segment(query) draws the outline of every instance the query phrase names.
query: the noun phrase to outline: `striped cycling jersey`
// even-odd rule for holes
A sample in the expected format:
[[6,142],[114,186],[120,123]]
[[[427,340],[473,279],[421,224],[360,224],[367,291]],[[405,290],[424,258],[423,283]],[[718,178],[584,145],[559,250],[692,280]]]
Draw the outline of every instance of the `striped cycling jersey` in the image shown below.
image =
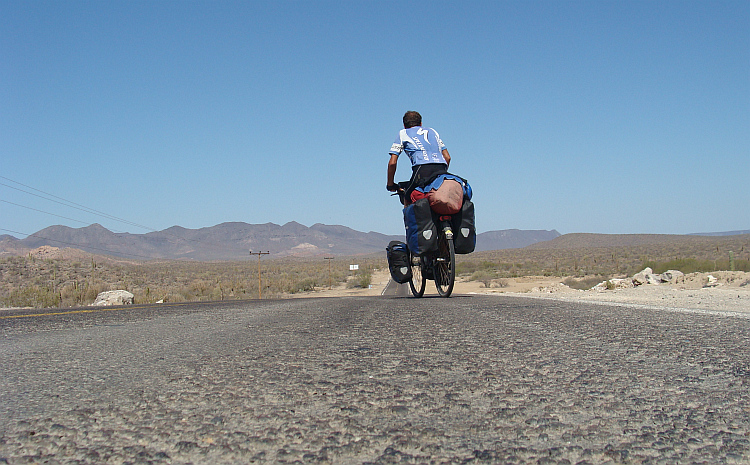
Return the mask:
[[409,157],[413,166],[425,164],[447,164],[442,154],[442,150],[446,148],[439,135],[433,128],[425,128],[420,126],[416,126],[406,129],[402,129],[399,133],[389,152],[390,153],[398,156],[401,152],[405,152]]

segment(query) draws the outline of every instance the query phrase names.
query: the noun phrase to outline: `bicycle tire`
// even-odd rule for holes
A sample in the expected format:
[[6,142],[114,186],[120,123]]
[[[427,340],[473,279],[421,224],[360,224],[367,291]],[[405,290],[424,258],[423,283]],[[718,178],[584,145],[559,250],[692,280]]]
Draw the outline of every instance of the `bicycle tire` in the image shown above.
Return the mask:
[[424,294],[426,286],[426,279],[425,275],[422,271],[423,262],[424,258],[420,257],[416,266],[412,260],[411,265],[412,277],[409,282],[409,283],[413,296],[417,298],[421,298]]
[[435,283],[439,295],[443,297],[450,297],[455,284],[455,250],[453,240],[449,240],[441,233],[439,240],[439,247],[438,254],[435,260]]

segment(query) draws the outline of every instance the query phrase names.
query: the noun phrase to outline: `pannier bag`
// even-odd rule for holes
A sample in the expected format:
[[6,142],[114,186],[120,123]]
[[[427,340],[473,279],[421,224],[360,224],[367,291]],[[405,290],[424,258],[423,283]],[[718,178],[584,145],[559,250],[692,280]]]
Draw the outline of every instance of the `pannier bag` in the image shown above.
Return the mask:
[[432,210],[441,215],[452,215],[458,213],[461,209],[464,196],[464,192],[460,183],[453,179],[445,179],[437,190],[430,191],[427,195]]
[[438,229],[433,218],[433,213],[427,198],[422,198],[404,208],[403,212],[408,248],[415,255],[421,255],[436,250],[438,245]]
[[408,282],[412,277],[409,250],[406,243],[399,241],[391,241],[386,249],[390,273],[393,280],[398,283],[401,284]]
[[[456,213],[460,210],[463,199],[471,200],[473,192],[467,180],[455,175],[447,173],[438,175],[426,184],[418,186],[411,192],[411,201],[415,203],[418,199],[425,198],[429,199],[434,211],[443,215],[451,215]],[[455,182],[445,183],[450,180]]]
[[460,254],[468,254],[474,251],[476,243],[476,233],[474,207],[473,203],[469,200],[465,200],[460,212],[452,216],[452,224],[454,235],[454,243],[455,253]]

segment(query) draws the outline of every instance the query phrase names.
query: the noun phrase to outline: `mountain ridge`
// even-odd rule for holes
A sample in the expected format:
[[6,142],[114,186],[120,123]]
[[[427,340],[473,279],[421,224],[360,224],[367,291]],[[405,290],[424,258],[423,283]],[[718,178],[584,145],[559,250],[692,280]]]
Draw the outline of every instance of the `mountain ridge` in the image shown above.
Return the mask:
[[[341,256],[370,254],[384,251],[388,243],[393,240],[404,240],[404,235],[388,235],[372,231],[361,232],[345,226],[316,223],[309,227],[293,221],[281,225],[273,223],[253,224],[242,222],[225,222],[213,226],[191,229],[176,225],[163,230],[140,234],[112,232],[98,223],[79,228],[57,225],[47,227],[23,239],[5,235],[0,238],[0,255],[18,255],[43,246],[64,247],[73,247],[87,252],[128,258],[151,259],[181,259],[202,261],[246,259],[251,251],[267,251],[275,257],[299,257],[325,255]],[[477,251],[524,247],[542,241],[553,239],[561,235],[556,231],[528,231],[512,229],[482,233],[477,236]]]
[[[147,260],[155,259],[209,261],[248,260],[250,251],[268,252],[275,257],[348,256],[382,253],[391,240],[405,240],[403,235],[388,235],[372,231],[361,232],[346,226],[316,223],[309,227],[293,221],[281,225],[273,223],[253,224],[242,222],[227,222],[208,227],[191,229],[176,225],[163,230],[140,234],[112,232],[98,223],[79,228],[57,225],[47,227],[21,240],[7,234],[0,236],[0,256],[23,255],[42,246],[79,249],[88,253],[124,258]],[[577,249],[589,247],[621,247],[660,244],[677,240],[689,243],[702,241],[704,236],[730,236],[732,232],[722,233],[673,235],[669,234],[614,234],[574,233],[562,235],[555,230],[530,230],[509,229],[484,232],[477,235],[477,252],[508,249]]]

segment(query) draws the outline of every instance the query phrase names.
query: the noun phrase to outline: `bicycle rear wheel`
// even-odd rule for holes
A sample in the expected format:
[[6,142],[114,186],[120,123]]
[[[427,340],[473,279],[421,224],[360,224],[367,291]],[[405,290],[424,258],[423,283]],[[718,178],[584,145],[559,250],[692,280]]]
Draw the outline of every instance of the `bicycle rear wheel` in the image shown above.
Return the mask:
[[[411,265],[412,277],[409,283],[413,295],[418,298],[423,296],[425,291],[426,283],[426,277],[422,271],[423,261],[424,259],[421,257],[411,257]],[[414,258],[418,259],[416,265]]]
[[444,234],[441,234],[439,240],[439,247],[438,254],[435,260],[435,281],[438,293],[443,297],[450,297],[454,286],[455,278],[455,252],[453,240],[447,239]]

